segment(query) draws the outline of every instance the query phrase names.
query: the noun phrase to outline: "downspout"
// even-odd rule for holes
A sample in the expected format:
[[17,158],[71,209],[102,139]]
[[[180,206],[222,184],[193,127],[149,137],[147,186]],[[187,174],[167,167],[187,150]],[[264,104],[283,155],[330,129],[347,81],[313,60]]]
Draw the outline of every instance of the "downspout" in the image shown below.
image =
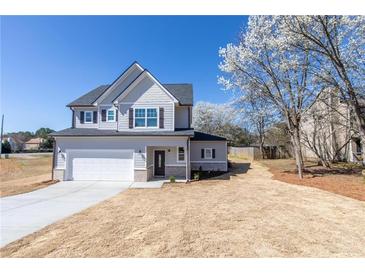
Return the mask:
[[52,165],[52,181],[54,181],[54,175],[55,163],[55,159],[56,143],[56,138],[54,138],[53,146],[53,150]]
[[187,144],[186,159],[186,178],[187,182],[190,181],[191,177],[190,174],[191,176],[190,167],[190,135],[187,140]]

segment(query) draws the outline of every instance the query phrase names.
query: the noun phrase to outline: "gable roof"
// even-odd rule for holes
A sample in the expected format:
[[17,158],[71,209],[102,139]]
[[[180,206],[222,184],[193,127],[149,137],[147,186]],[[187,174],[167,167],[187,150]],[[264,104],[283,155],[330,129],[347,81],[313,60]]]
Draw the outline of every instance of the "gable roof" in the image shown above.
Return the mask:
[[27,144],[39,144],[43,142],[43,139],[38,137],[37,138],[33,138],[29,140],[26,142],[24,143]]
[[[125,89],[116,96],[114,100],[118,98],[130,86],[138,79],[141,74],[146,73],[150,75],[159,85],[169,93],[182,105],[186,105],[193,106],[193,91],[192,84],[186,84],[188,83],[180,84],[162,84],[147,70],[143,70]],[[111,85],[102,85],[92,90],[68,104],[67,107],[86,106],[93,106],[99,98],[106,94],[111,87],[116,84],[121,77],[129,70],[134,66],[142,68],[137,62],[133,62],[116,80],[115,79]]]
[[185,83],[183,84],[163,84],[163,86],[173,94],[177,99],[180,103],[182,105],[193,105],[193,89],[192,84]]
[[142,73],[140,73],[123,91],[122,90],[114,100],[113,98],[113,103],[118,103],[118,101],[120,98],[124,98],[143,78],[144,80],[144,77],[148,77],[160,87],[174,102],[179,102],[175,96],[160,83],[158,79],[153,76],[149,71],[145,69]]
[[102,85],[90,91],[72,102],[67,105],[67,107],[78,106],[91,106],[104,92],[108,89],[110,85]]

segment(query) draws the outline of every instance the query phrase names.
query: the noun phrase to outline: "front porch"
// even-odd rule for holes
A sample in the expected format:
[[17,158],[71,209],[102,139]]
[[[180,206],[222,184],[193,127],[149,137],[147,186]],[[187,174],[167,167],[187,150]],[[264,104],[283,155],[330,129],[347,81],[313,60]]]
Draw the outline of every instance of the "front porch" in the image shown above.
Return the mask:
[[189,168],[187,157],[188,159],[187,144],[182,146],[150,146],[146,147],[146,159],[147,181],[155,181],[162,180],[167,181],[171,176],[175,177],[176,181],[185,181],[189,180],[190,166]]

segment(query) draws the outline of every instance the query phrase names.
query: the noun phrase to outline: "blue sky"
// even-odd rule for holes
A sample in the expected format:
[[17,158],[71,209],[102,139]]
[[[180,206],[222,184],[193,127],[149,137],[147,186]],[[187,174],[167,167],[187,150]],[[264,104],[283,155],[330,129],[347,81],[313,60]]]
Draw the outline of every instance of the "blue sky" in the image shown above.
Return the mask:
[[71,112],[65,105],[98,85],[111,83],[119,74],[135,60],[148,69],[163,83],[193,83],[195,101],[208,101],[214,103],[224,103],[230,99],[231,93],[223,91],[217,83],[217,77],[220,73],[217,66],[219,62],[218,49],[230,42],[236,42],[240,30],[247,22],[247,17],[238,16],[91,16],[30,16],[26,17],[1,17],[1,112],[5,114],[4,132],[24,130],[34,131],[40,127],[48,127],[58,130],[71,126]]

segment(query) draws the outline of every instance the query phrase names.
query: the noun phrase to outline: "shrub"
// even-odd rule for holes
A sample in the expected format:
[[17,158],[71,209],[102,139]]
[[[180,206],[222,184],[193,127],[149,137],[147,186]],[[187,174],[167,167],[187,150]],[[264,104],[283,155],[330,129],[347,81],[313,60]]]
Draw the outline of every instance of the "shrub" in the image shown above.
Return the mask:
[[7,153],[11,153],[11,147],[10,143],[6,140],[4,140],[2,144],[2,153],[6,154]]
[[170,176],[169,179],[170,183],[175,183],[176,181],[176,180],[175,176]]
[[200,179],[200,175],[199,172],[196,172],[196,174],[195,172],[193,176],[194,180],[199,180]]

